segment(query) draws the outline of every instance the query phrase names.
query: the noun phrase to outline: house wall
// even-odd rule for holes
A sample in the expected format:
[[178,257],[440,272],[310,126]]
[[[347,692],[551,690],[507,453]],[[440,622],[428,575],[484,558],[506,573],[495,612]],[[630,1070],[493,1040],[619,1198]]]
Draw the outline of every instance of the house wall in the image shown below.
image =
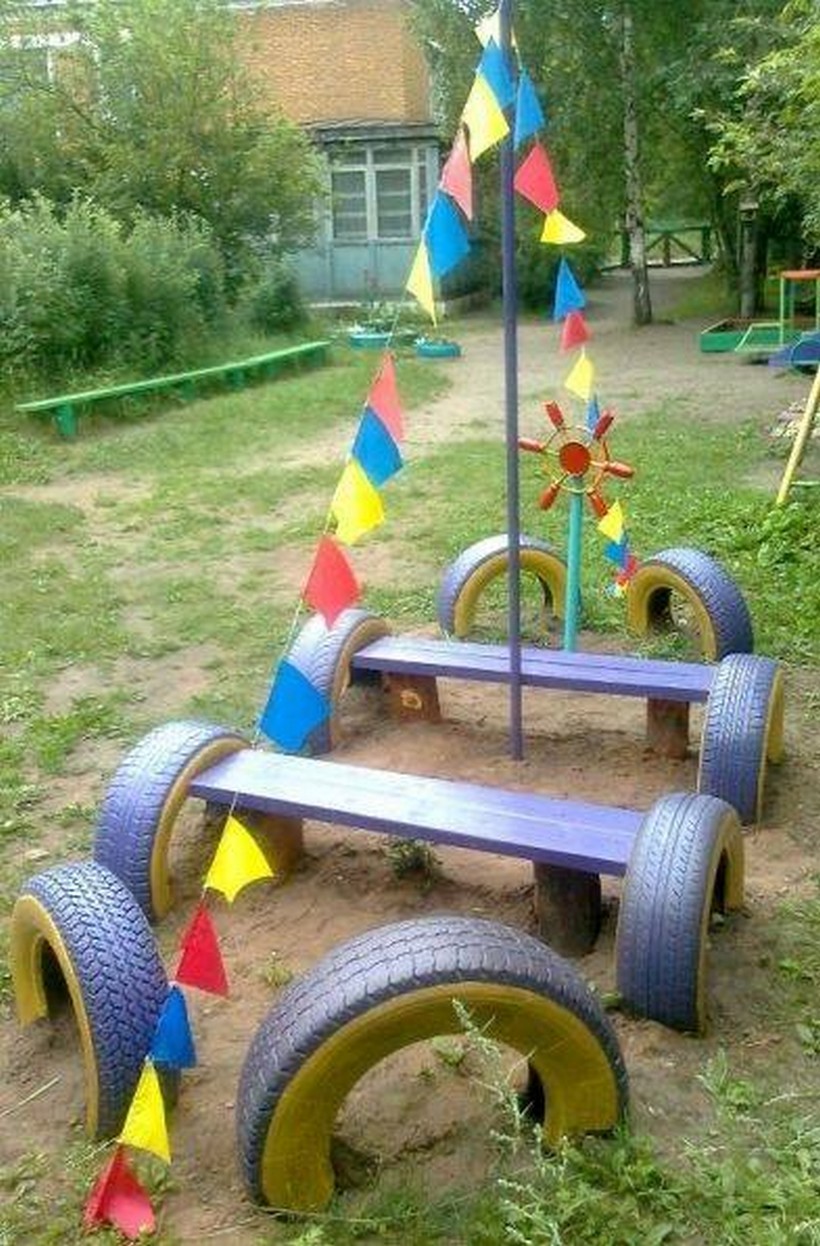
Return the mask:
[[248,66],[289,118],[303,125],[362,120],[401,123],[430,123],[432,119],[428,70],[421,49],[408,27],[409,5],[403,0],[284,0],[280,3],[256,6],[236,13],[244,34]]

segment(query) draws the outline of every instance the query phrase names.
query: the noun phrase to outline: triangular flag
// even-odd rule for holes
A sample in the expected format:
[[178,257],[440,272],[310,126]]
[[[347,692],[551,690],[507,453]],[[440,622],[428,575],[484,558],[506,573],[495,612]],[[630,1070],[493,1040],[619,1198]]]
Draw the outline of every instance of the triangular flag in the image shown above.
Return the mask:
[[516,172],[514,182],[515,190],[545,213],[553,211],[558,205],[560,197],[547,153],[540,143],[536,143]]
[[590,398],[593,389],[594,377],[594,368],[592,363],[586,355],[583,350],[564,382],[565,387],[571,392],[586,401]]
[[[314,560],[303,594],[304,600],[322,615],[328,628],[332,627],[339,614],[346,608],[355,604],[360,596],[360,588],[352,568],[344,552],[329,535],[324,535],[320,540]],[[370,413],[370,417],[379,424],[378,418]]]
[[356,460],[349,460],[338,483],[331,502],[331,510],[337,521],[336,537],[344,544],[352,545],[362,536],[382,523],[384,514],[381,498]]
[[184,1069],[194,1067],[197,1061],[195,1048],[184,995],[177,985],[171,985],[157,1023],[149,1054],[154,1064],[176,1069]]
[[572,222],[557,209],[548,213],[545,220],[540,240],[541,242],[562,245],[568,245],[582,241],[586,236],[585,232]]
[[546,126],[546,119],[539,100],[531,80],[525,69],[521,68],[519,75],[515,118],[514,141],[516,148],[542,128]]
[[423,237],[419,245],[405,288],[414,296],[436,325],[436,314],[429,257],[426,244]]
[[251,883],[274,876],[271,867],[256,841],[243,824],[234,815],[229,815],[212,861],[205,878],[204,885],[223,894],[228,902],[232,903],[241,890]]
[[312,731],[330,717],[331,709],[329,702],[296,666],[283,659],[278,666],[270,694],[259,724],[262,732],[284,752],[297,752],[302,748]]
[[385,353],[378,372],[369,392],[367,404],[382,421],[396,442],[400,443],[404,437],[403,419],[398,394],[393,356],[389,353]]
[[403,465],[402,457],[395,442],[381,421],[370,411],[364,412],[352,449],[352,455],[362,468],[374,486],[379,487],[400,470]]
[[616,501],[610,508],[607,513],[598,523],[598,530],[612,542],[619,543],[623,537],[625,524],[623,512],[620,502]]
[[164,1103],[157,1073],[152,1062],[147,1059],[143,1066],[142,1072],[124,1123],[118,1141],[150,1152],[169,1163],[171,1157],[165,1115]]
[[597,394],[593,394],[589,399],[586,412],[586,426],[589,431],[593,431],[597,425],[601,415]]
[[491,89],[499,106],[504,110],[513,103],[516,96],[516,87],[510,73],[506,57],[500,47],[500,32],[499,39],[492,38],[488,41],[478,66],[478,72],[485,78]]
[[629,551],[628,546],[628,540],[625,534],[619,542],[613,541],[609,541],[605,547],[604,552],[605,557],[610,561],[623,568],[626,566]]
[[583,345],[590,337],[590,332],[583,315],[580,311],[570,311],[565,319],[562,329],[560,344],[561,353]]
[[440,180],[440,187],[455,200],[469,221],[473,218],[472,171],[466,137],[463,128],[460,127],[449,156],[443,168]]
[[634,575],[638,568],[638,561],[634,554],[628,553],[624,567],[616,577],[616,581],[619,586],[625,586]]
[[96,1182],[85,1205],[83,1217],[83,1227],[85,1231],[106,1223],[114,1226],[128,1239],[134,1240],[144,1233],[153,1233],[155,1228],[155,1217],[149,1197],[129,1167],[124,1146],[118,1145]]
[[214,927],[202,900],[197,907],[182,940],[180,960],[174,977],[176,981],[215,995],[228,996],[228,985],[223,962]]
[[469,130],[469,154],[472,162],[504,138],[509,132],[508,123],[488,83],[481,75],[477,74],[465,105],[462,117]]
[[431,271],[434,276],[441,278],[453,269],[469,252],[470,247],[469,238],[458,214],[450,199],[444,194],[437,193],[430,210],[424,233]]
[[577,281],[570,265],[563,256],[560,261],[556,281],[555,297],[553,317],[556,321],[564,319],[573,310],[582,310],[586,305],[586,296]]

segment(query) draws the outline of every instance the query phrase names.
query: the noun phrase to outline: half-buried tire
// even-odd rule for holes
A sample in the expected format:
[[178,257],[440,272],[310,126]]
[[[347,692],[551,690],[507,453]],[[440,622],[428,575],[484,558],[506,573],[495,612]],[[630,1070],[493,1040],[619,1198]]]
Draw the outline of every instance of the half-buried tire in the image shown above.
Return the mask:
[[334,1122],[347,1095],[364,1074],[383,1058],[413,1043],[460,1029],[453,1001],[460,1000],[489,1037],[522,1053],[544,1089],[548,1110],[543,1136],[551,1143],[568,1134],[611,1130],[626,1110],[627,1076],[614,1032],[599,1004],[573,968],[538,940],[494,922],[454,916],[417,919],[375,929],[338,946],[311,971],[288,988],[258,1029],[245,1059],[238,1095],[238,1141],[242,1173],[252,1198],[282,1209],[309,1213],[325,1207],[335,1188],[329,1149]]
[[713,911],[727,912],[743,906],[743,840],[737,813],[727,802],[708,796],[687,793],[664,796],[650,809],[635,840],[625,878],[617,931],[617,986],[627,1011],[682,1031],[702,1032],[706,1024],[706,959],[710,916]]
[[166,977],[148,921],[128,890],[113,874],[94,862],[58,866],[35,876],[25,883],[12,911],[10,927],[10,959],[19,1020],[25,1025],[48,1015],[55,964],[67,990],[75,1016],[85,1070],[85,1124],[91,1137],[107,1137],[119,1131],[131,1100],[168,991]]
[[[470,635],[482,594],[492,581],[506,575],[509,559],[509,538],[505,533],[486,538],[468,547],[448,566],[443,574],[437,598],[437,616],[439,625],[444,633],[462,639]],[[566,564],[548,543],[522,534],[520,540],[520,556],[521,574],[533,577],[539,582],[543,598],[544,632],[546,632],[546,616],[563,617],[566,585]]]
[[207,722],[182,720],[169,722],[148,733],[125,757],[111,780],[103,802],[93,848],[94,859],[118,876],[129,889],[150,921],[158,920],[171,908],[173,897],[168,855],[174,827],[195,777],[227,755],[248,747],[250,742],[238,733]]

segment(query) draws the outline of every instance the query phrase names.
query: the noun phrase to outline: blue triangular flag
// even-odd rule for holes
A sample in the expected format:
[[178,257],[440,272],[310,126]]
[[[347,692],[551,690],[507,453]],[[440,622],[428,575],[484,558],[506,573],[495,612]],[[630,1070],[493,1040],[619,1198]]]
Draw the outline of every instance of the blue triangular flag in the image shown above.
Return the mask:
[[447,195],[437,193],[429,214],[424,234],[429,256],[430,266],[433,275],[440,278],[453,269],[469,251],[469,238],[457,210]]
[[563,320],[570,311],[583,309],[586,305],[586,296],[578,283],[568,262],[562,257],[557,274],[553,317],[555,321]]
[[604,550],[605,557],[612,562],[622,567],[626,566],[629,551],[628,546],[628,539],[625,534],[619,542],[608,542]]
[[368,407],[364,413],[352,449],[352,455],[358,462],[374,486],[379,487],[403,467],[403,462],[399,449],[382,422]]
[[511,105],[516,97],[516,87],[510,74],[507,59],[502,51],[493,39],[489,39],[478,66],[477,72],[482,74],[493,92],[500,107],[504,109]]
[[180,987],[172,984],[160,1013],[149,1054],[154,1064],[176,1069],[190,1068],[196,1066],[197,1060],[185,999]]
[[330,717],[330,706],[328,701],[296,666],[284,659],[279,664],[267,703],[260,719],[260,730],[285,752],[298,752],[314,729]]
[[600,409],[597,394],[592,394],[588,402],[586,410],[586,425],[589,431],[594,430],[600,418]]
[[525,69],[521,69],[519,77],[517,95],[514,134],[514,141],[516,148],[542,128],[546,126],[546,120],[539,100],[531,80]]

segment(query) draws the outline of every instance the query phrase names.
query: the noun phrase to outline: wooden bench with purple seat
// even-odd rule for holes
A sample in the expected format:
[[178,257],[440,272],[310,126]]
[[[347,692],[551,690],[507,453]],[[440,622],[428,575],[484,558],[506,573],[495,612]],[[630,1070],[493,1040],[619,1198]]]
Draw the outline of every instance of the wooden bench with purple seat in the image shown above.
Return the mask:
[[634,997],[641,958],[656,958],[659,983],[686,981],[688,1003],[682,1012],[668,1013],[660,1000],[638,1005],[657,1019],[686,1028],[701,1028],[691,1002],[704,994],[689,981],[700,974],[706,917],[714,905],[727,910],[741,906],[743,893],[743,849],[739,820],[728,804],[712,797],[687,793],[665,796],[647,813],[462,782],[372,769],[329,761],[264,752],[249,748],[228,755],[191,779],[189,794],[217,806],[235,809],[265,835],[273,870],[286,876],[301,851],[304,819],[514,857],[533,862],[539,931],[558,951],[581,955],[593,947],[601,923],[600,874],[626,876],[619,928],[619,962],[626,996]]
[[[689,738],[689,705],[694,702],[705,703],[709,697],[718,667],[712,665],[647,659],[626,655],[573,652],[522,646],[521,675],[523,686],[645,698],[647,702],[647,730],[650,746],[667,756],[685,757]],[[387,678],[396,712],[408,716],[420,716],[435,721],[440,718],[437,677],[503,683],[510,681],[510,657],[506,646],[465,642],[454,642],[428,637],[387,635],[356,651],[350,662],[355,672],[379,672]]]

